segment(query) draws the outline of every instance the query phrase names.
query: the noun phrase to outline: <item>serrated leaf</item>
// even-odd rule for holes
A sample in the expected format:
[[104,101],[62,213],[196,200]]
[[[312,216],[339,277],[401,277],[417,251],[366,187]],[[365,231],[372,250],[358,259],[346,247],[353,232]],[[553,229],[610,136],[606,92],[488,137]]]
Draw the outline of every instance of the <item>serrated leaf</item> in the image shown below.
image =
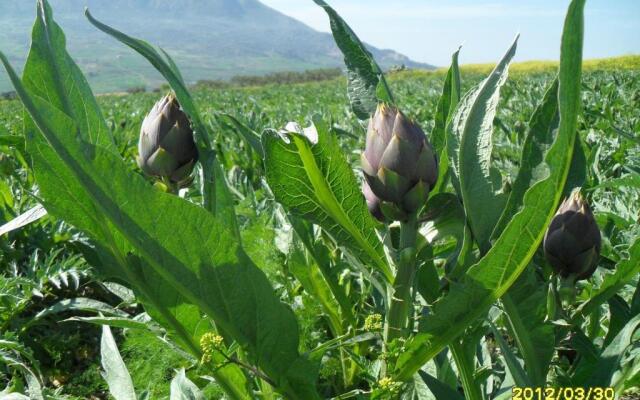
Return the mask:
[[314,0],[315,3],[324,9],[330,19],[331,27],[334,39],[344,56],[345,63],[347,67],[348,93],[352,108],[357,117],[363,120],[370,118],[379,102],[393,103],[393,97],[382,71],[371,54],[353,31],[334,9],[322,0]]
[[502,211],[501,197],[496,193],[495,187],[497,183],[493,176],[491,163],[493,124],[500,96],[500,90],[507,78],[509,65],[516,51],[518,35],[512,45],[488,77],[475,88],[468,92],[461,101],[448,127],[447,138],[447,154],[457,185],[456,189],[463,202],[471,230],[482,251],[486,252],[490,246],[490,235]]
[[284,136],[270,131],[264,132],[262,141],[265,154],[265,166],[267,179],[276,199],[280,203],[292,214],[308,220],[320,226],[332,235],[339,245],[349,249],[366,263],[370,264],[389,281],[393,282],[393,276],[385,260],[382,244],[376,235],[375,224],[367,208],[358,183],[349,165],[346,161],[335,135],[320,118],[316,116],[314,123],[317,134],[317,143],[312,143],[303,133],[289,132]]
[[[489,310],[492,304],[504,294],[527,266],[543,238],[546,228],[555,214],[570,167],[576,135],[577,119],[580,108],[584,0],[573,0],[569,8],[563,33],[560,68],[560,90],[559,95],[561,122],[555,142],[545,157],[548,174],[547,178],[538,182],[525,193],[523,210],[514,217],[492,247],[480,261],[469,269],[459,284],[452,284],[448,295],[435,305],[433,313],[424,318],[425,331],[419,333],[407,341],[404,353],[400,354],[394,374],[401,380],[409,380],[422,365],[436,355],[449,343],[463,333],[467,327]],[[469,309],[469,303],[475,306]]]

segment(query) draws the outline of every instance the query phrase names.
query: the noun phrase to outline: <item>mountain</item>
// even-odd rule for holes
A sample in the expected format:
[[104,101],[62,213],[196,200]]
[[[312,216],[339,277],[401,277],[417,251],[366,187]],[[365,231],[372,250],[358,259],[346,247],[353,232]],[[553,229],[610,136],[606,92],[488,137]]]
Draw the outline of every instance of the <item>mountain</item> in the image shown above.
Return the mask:
[[[257,75],[280,71],[300,71],[308,69],[343,66],[343,59],[330,34],[320,32],[255,0],[50,0],[56,21],[65,29],[69,51],[86,75],[97,92],[121,90],[132,87],[156,87],[165,81],[143,58],[92,26],[83,15],[83,9],[87,5],[96,18],[118,29],[162,47],[175,59],[187,81],[192,82],[202,79],[226,79],[238,75]],[[35,0],[0,0],[0,50],[4,51],[17,68],[23,65],[28,49],[30,30],[35,14]],[[418,63],[392,50],[384,50],[369,46],[371,52],[383,68],[404,64],[411,68],[433,68],[429,65]],[[0,73],[0,93],[11,89],[4,73]]]

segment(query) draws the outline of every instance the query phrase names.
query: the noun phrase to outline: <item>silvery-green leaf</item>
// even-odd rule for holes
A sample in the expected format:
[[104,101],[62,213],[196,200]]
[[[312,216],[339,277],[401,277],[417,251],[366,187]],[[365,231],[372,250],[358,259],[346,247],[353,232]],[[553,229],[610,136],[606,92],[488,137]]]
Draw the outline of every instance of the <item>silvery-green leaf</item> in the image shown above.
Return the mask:
[[103,377],[106,381],[109,387],[110,394],[117,400],[137,400],[137,398],[131,378],[126,366],[120,355],[117,346],[110,329],[107,325],[103,325],[101,343],[101,362],[103,370]]
[[205,398],[203,394],[197,386],[190,380],[186,376],[184,369],[180,369],[172,381],[170,387],[170,400],[204,400]]

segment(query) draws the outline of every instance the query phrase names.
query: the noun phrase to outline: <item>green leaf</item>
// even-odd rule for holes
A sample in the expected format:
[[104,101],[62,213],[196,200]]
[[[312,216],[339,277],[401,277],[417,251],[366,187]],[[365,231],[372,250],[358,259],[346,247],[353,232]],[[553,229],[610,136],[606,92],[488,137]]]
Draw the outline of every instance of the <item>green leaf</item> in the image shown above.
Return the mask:
[[166,329],[169,337],[187,350],[197,359],[202,355],[197,343],[199,338],[195,326],[206,329],[206,325],[202,321],[198,307],[189,302],[171,286],[149,265],[143,265],[144,261],[130,253],[123,260],[117,255],[112,254],[108,249],[99,244],[95,243],[92,249],[82,249],[84,256],[100,274],[103,279],[125,279],[133,289],[133,297],[143,305],[147,313],[158,323]]
[[[191,352],[199,360],[202,354],[199,344],[202,335],[213,330],[211,321],[203,315],[198,306],[189,301],[179,292],[167,284],[161,276],[149,265],[139,258],[128,255],[129,269],[139,291],[139,295],[147,313],[157,322],[164,326],[169,337]],[[213,361],[225,365],[210,372],[231,399],[243,400],[252,398],[248,380],[242,370],[236,364],[226,363],[222,355],[215,353]],[[234,340],[230,336],[228,340]]]
[[522,206],[524,195],[528,188],[540,180],[545,178],[547,172],[545,167],[544,156],[552,145],[559,122],[558,97],[558,79],[556,78],[549,86],[540,105],[535,110],[528,124],[529,128],[523,146],[517,175],[507,202],[500,218],[493,231],[492,238],[497,238],[502,232],[504,228]]
[[[0,364],[21,372],[27,384],[27,392],[30,397],[23,397],[29,400],[44,400],[40,372],[37,368],[38,363],[34,357],[31,350],[26,348],[23,344],[15,341],[0,339]],[[7,390],[5,389],[0,394],[0,398],[5,399]],[[22,399],[22,397],[13,397],[16,399]]]
[[290,132],[284,135],[268,131],[263,134],[263,143],[267,181],[277,200],[292,214],[306,219],[320,226],[333,236],[338,244],[349,249],[364,261],[377,269],[389,282],[393,282],[393,275],[385,260],[382,244],[376,235],[375,223],[370,215],[353,172],[343,156],[337,138],[320,118],[316,116],[314,123],[317,133],[316,144],[302,133]]
[[189,116],[197,134],[198,140],[206,145],[202,147],[210,148],[209,141],[209,129],[203,122],[196,105],[184,82],[176,65],[163,50],[161,55],[156,49],[147,42],[127,35],[102,23],[93,17],[88,8],[85,8],[85,15],[89,22],[97,28],[133,49],[148,60],[162,75],[166,79],[173,90],[181,107]]
[[129,318],[121,317],[72,317],[61,321],[64,322],[84,322],[99,325],[106,325],[112,327],[127,329],[135,329],[148,330],[158,332],[157,326],[149,323]]
[[347,67],[348,93],[352,108],[357,117],[362,120],[370,118],[379,102],[394,103],[392,94],[381,69],[365,46],[344,20],[324,0],[313,0],[316,4],[323,8],[329,17],[334,40],[342,52]]
[[610,189],[614,189],[622,187],[631,187],[640,188],[640,174],[636,173],[632,173],[618,178],[612,178],[592,187],[588,190],[604,189],[606,188]]
[[52,17],[52,11],[47,0],[37,0],[37,17],[32,30],[31,46],[23,74],[24,78],[23,82],[25,87],[32,95],[47,99],[52,106],[71,117],[78,122],[76,135],[89,143],[99,145],[109,149],[115,149],[114,141],[90,88],[84,76],[65,49],[66,39],[62,30]]
[[120,265],[126,265],[127,254],[134,253],[192,304],[196,305],[241,345],[264,371],[277,382],[279,390],[294,398],[317,398],[314,387],[315,369],[298,352],[298,327],[292,311],[280,302],[264,274],[250,261],[229,230],[212,214],[180,198],[155,190],[140,176],[130,171],[124,161],[108,150],[77,139],[74,121],[41,99],[27,93],[4,56],[0,56],[21,99],[42,133],[29,141],[29,153],[33,156],[35,174],[48,210],[54,215],[62,218],[104,244],[118,259]]
[[574,382],[577,386],[590,387],[607,387],[611,386],[614,374],[620,367],[620,363],[625,352],[632,343],[634,333],[640,325],[640,315],[637,315],[627,323],[624,327],[604,350],[597,361],[592,367],[590,364],[588,370],[577,369],[575,373],[576,379]]
[[621,296],[616,295],[608,300],[610,318],[609,319],[609,324],[606,335],[603,342],[604,347],[608,346],[629,320],[631,320],[633,316],[629,306]]
[[461,47],[452,55],[452,62],[445,79],[444,87],[436,108],[436,112],[434,117],[435,123],[431,136],[431,142],[438,154],[439,166],[439,174],[436,185],[433,189],[431,193],[439,193],[446,184],[446,178],[449,173],[449,158],[447,154],[446,135],[447,127],[453,116],[461,97],[461,81],[458,63],[458,58]]
[[[529,266],[503,297],[502,300],[510,331],[516,343],[525,362],[525,368],[533,386],[541,387],[545,385],[548,368],[554,353],[555,337],[554,325],[545,321],[547,312],[546,308],[547,286],[537,279],[533,266]],[[511,372],[518,386],[532,386],[520,384],[514,371]]]
[[195,384],[187,378],[184,369],[180,369],[174,378],[171,383],[170,390],[170,400],[206,400],[203,394]]
[[126,366],[120,355],[117,346],[110,329],[107,325],[103,325],[101,343],[101,363],[104,370],[103,377],[106,381],[109,387],[109,391],[115,400],[137,400],[137,398],[131,378]]
[[317,272],[308,272],[312,275],[320,274],[317,279],[322,278],[323,283],[316,283],[320,286],[328,285],[323,290],[330,290],[332,299],[327,301],[337,303],[342,321],[345,326],[349,325],[354,326],[356,321],[353,311],[353,305],[346,293],[344,287],[340,285],[339,269],[331,268],[331,264],[329,250],[323,241],[315,238],[313,225],[290,215],[288,218],[293,229],[291,237],[294,244],[298,238],[304,246],[305,256],[308,260],[307,265],[312,265],[312,268],[317,268]]
[[[508,290],[529,263],[543,238],[546,228],[555,214],[570,167],[576,135],[577,121],[580,105],[584,0],[572,0],[566,19],[561,49],[559,101],[561,120],[557,138],[545,158],[548,170],[547,178],[537,183],[525,193],[523,210],[514,217],[489,251],[480,261],[469,269],[459,284],[452,284],[448,295],[435,305],[433,313],[424,318],[424,330],[408,340],[405,346],[405,352],[401,354],[395,367],[395,375],[401,380],[409,380],[422,365],[436,355],[450,342],[464,332],[465,328],[488,311],[492,304]],[[470,303],[475,307],[469,308]]]
[[339,303],[333,295],[330,285],[325,279],[319,267],[309,254],[296,240],[291,247],[287,262],[288,269],[292,274],[302,285],[305,290],[309,294],[320,303],[329,320],[335,335],[342,335],[346,331],[346,326],[343,326]]
[[437,400],[464,400],[464,397],[458,392],[445,383],[441,382],[431,375],[423,370],[419,370],[418,373],[424,382],[426,384]]
[[574,145],[573,158],[568,177],[564,187],[563,198],[569,197],[574,189],[581,188],[585,183],[587,175],[587,170],[586,157],[582,143],[582,139],[578,136]]
[[501,197],[497,195],[495,187],[498,183],[492,176],[491,162],[493,123],[496,113],[501,89],[507,78],[509,65],[516,51],[518,35],[507,52],[488,77],[462,99],[448,127],[447,142],[449,160],[455,179],[459,183],[458,194],[463,202],[471,230],[482,251],[486,252],[490,246],[490,235],[502,211]]
[[586,316],[617,293],[636,276],[640,271],[640,239],[636,239],[629,249],[629,257],[619,262],[616,267],[613,273],[606,274],[599,288],[593,293],[587,301],[579,306],[574,315],[574,319],[578,316]]
[[529,377],[511,349],[502,336],[502,334],[496,329],[495,325],[491,324],[491,328],[495,338],[499,346],[507,367],[517,386],[522,387],[533,387],[532,383]]
[[[45,0],[39,6],[40,11],[34,29],[30,54],[25,68],[24,81],[28,92],[39,93],[44,88],[43,96],[50,101],[58,102],[54,106],[76,120],[78,126],[86,126],[99,132],[104,122],[95,101],[82,75],[66,52],[63,33],[53,20],[50,8]],[[129,249],[123,249],[121,254],[112,254],[105,264],[116,270],[112,275],[120,278],[127,276],[140,294],[146,298],[144,302],[146,310],[165,326],[170,336],[174,338],[198,358],[200,354],[194,326],[206,327],[201,321],[200,308],[185,300],[183,295],[179,294],[151,267],[139,269],[140,274],[124,265],[126,261],[132,262],[131,267],[135,258],[128,254]],[[244,376],[237,366],[228,366],[212,373],[233,398],[243,399],[249,397],[244,389]],[[214,188],[214,192],[208,191],[216,199],[213,203],[218,209],[218,216],[225,219],[228,226],[237,228],[235,214],[228,204],[230,195],[226,189],[224,177],[207,187]],[[41,85],[41,71],[55,77],[67,63],[72,70],[68,73],[74,78],[64,83],[71,85],[68,89],[51,78]],[[183,108],[188,108],[187,113],[199,123],[200,118],[186,90],[178,90]],[[201,157],[207,165],[213,164],[213,168],[206,169],[216,174],[221,174],[215,159],[206,152],[202,152]],[[170,68],[184,88],[184,83],[172,60],[164,53]],[[111,149],[110,143],[104,143],[90,140],[92,132],[78,137]],[[38,134],[33,123],[27,122],[27,137],[33,137]],[[104,255],[116,250],[102,248]],[[73,102],[63,101],[69,96],[73,97]],[[106,229],[103,233],[109,238],[109,233]],[[201,125],[199,131],[207,133]],[[84,90],[74,91],[76,86]],[[96,218],[97,223],[102,223],[100,218]],[[191,318],[194,314],[198,318]]]
[[[99,241],[110,262],[121,272],[115,276],[128,278],[145,298],[147,310],[173,329],[195,356],[200,352],[194,341],[194,321],[200,322],[202,310],[224,325],[236,326],[229,330],[235,340],[248,347],[260,364],[272,364],[274,377],[286,392],[295,391],[296,382],[289,382],[284,366],[276,366],[285,358],[293,365],[298,364],[298,369],[291,372],[291,381],[306,380],[313,382],[314,371],[309,372],[304,360],[298,361],[296,321],[291,313],[278,300],[268,282],[251,262],[233,269],[235,263],[244,264],[246,257],[226,230],[218,231],[213,225],[221,225],[215,218],[209,219],[190,214],[202,214],[196,206],[184,214],[180,211],[187,204],[171,196],[164,198],[128,170],[121,158],[102,146],[94,147],[81,136],[74,135],[76,124],[70,118],[24,88],[5,59],[1,56],[12,81],[25,105],[49,143],[34,129],[28,130],[29,144],[34,156],[36,176],[48,205],[60,216],[73,223]],[[181,103],[194,122],[200,120],[186,90],[174,63],[166,55],[168,64],[160,62],[177,87]],[[220,243],[223,249],[238,253],[228,258],[215,256],[218,234],[231,244]],[[134,269],[134,251],[145,253],[143,278]],[[181,236],[195,248],[203,244],[201,254],[190,253],[189,246],[177,250]],[[227,206],[218,216],[228,225],[233,209]],[[57,41],[54,53],[61,57],[66,55],[63,42]],[[216,159],[205,152],[205,165],[215,167]],[[233,398],[249,398],[241,388],[231,394]],[[206,300],[201,291],[229,302]],[[25,82],[39,78],[35,68],[33,74],[25,73]],[[312,384],[304,383],[302,391],[314,395]],[[170,221],[179,221],[187,232],[176,230]],[[84,103],[96,102],[90,93],[84,93]],[[269,320],[269,312],[284,313],[273,320],[273,326]],[[236,371],[227,381],[238,381],[238,367],[232,366]],[[271,352],[275,349],[283,350],[272,356],[262,357],[262,353]],[[227,200],[222,192],[214,205]],[[48,13],[45,25],[55,24]],[[171,260],[164,263],[158,260],[163,254]],[[207,227],[192,227],[200,222],[212,225]],[[172,217],[164,212],[170,209],[178,212]],[[288,329],[289,336],[281,336],[281,328]],[[213,173],[220,173],[218,168],[204,168]],[[174,248],[168,251],[164,246],[170,241]],[[226,367],[215,376],[225,376]],[[225,181],[217,178],[216,183],[220,187]],[[174,207],[162,201],[180,203]],[[219,286],[224,279],[232,283]],[[214,266],[222,266],[216,271],[212,271]],[[159,228],[150,230],[147,225]],[[208,283],[202,286],[201,278]],[[245,306],[245,311],[235,314]],[[260,307],[253,306],[259,300]],[[153,282],[153,287],[144,283]],[[24,71],[30,71],[28,64]],[[262,308],[262,314],[255,313]],[[113,180],[114,186],[108,187]]]
[[128,316],[125,312],[114,308],[108,304],[97,300],[86,298],[74,298],[72,299],[64,299],[44,309],[36,314],[28,323],[29,326],[34,323],[49,315],[70,311],[78,311],[102,313],[114,316],[123,317]]
[[37,205],[29,210],[10,221],[0,227],[0,236],[1,236],[10,232],[24,227],[30,224],[39,220],[47,215],[47,211],[41,205]]
[[[434,119],[434,127],[431,136],[431,142],[434,148],[441,154],[446,150],[446,128],[448,124],[453,116],[461,97],[461,81],[458,63],[458,58],[461,48],[452,54],[452,61],[447,73],[444,84],[443,90],[438,102]],[[445,160],[441,157],[441,161]]]

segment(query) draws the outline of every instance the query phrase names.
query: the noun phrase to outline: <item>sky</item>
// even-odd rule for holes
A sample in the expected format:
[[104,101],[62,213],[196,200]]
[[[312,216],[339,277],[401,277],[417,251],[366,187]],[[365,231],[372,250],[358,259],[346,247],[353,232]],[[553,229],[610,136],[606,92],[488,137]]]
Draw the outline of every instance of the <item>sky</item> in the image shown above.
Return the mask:
[[[461,45],[460,63],[473,63],[496,62],[506,50],[517,33],[521,33],[516,60],[557,60],[563,21],[569,1],[564,0],[384,0],[326,0],[344,18],[363,41],[380,48],[388,48],[401,52],[416,61],[442,66],[449,65],[451,54]],[[640,0],[588,0],[585,9],[585,35],[584,58],[598,58],[629,54],[640,54]],[[311,0],[260,0],[265,4],[295,18],[320,31],[330,32],[328,19],[324,11]]]

